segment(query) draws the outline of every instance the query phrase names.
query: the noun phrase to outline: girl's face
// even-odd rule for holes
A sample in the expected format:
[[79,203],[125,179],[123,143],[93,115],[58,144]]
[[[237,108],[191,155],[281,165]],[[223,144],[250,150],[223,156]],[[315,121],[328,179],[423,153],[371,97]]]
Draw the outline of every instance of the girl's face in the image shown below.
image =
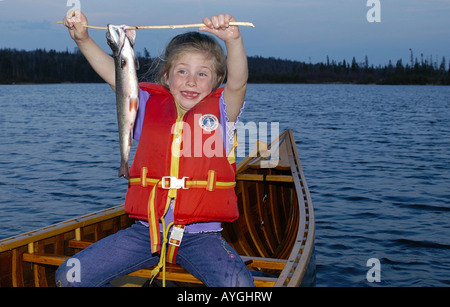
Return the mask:
[[215,78],[214,68],[212,60],[206,58],[204,54],[200,52],[190,52],[182,55],[175,60],[170,70],[167,82],[171,93],[184,114],[212,92],[213,86],[213,82]]

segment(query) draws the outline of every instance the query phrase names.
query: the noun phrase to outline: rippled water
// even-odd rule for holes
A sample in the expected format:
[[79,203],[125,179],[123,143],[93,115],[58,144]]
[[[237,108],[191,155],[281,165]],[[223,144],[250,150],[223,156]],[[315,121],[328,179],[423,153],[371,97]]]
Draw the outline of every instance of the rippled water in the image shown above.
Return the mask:
[[[280,130],[293,129],[315,207],[317,286],[450,286],[450,87],[418,86],[296,85],[249,85],[246,109],[242,117],[242,122],[279,122]],[[123,203],[127,181],[116,178],[119,164],[119,156],[114,94],[106,84],[81,85],[40,85],[0,86],[0,239],[90,212]],[[371,257],[380,260],[380,282],[369,283],[365,277],[370,268],[366,264]]]
[[122,203],[126,185],[125,181],[117,178],[117,130],[114,93],[105,85],[26,85],[22,86],[0,86],[0,126],[1,130],[0,153],[0,238],[30,230],[95,210],[98,210]]

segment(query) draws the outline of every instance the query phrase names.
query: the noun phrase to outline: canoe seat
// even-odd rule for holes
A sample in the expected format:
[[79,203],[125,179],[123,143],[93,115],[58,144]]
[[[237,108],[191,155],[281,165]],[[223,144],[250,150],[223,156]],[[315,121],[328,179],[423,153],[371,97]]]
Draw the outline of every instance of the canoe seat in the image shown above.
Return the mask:
[[[250,271],[268,270],[281,272],[286,264],[286,260],[271,258],[267,258],[244,256],[240,256]],[[170,281],[191,283],[198,284],[202,284],[202,282],[184,269],[181,266],[167,263],[166,266],[166,280]],[[59,266],[69,257],[65,256],[47,255],[42,255],[31,253],[23,253],[23,261],[40,265]],[[264,276],[254,276],[254,282],[257,287],[273,287],[277,280],[276,275],[268,277]],[[150,268],[140,269],[127,275],[148,278],[150,278],[153,267],[148,267]],[[92,244],[91,242],[76,240],[70,240],[69,245],[70,247],[83,249]],[[162,279],[162,274],[159,274],[155,279]]]

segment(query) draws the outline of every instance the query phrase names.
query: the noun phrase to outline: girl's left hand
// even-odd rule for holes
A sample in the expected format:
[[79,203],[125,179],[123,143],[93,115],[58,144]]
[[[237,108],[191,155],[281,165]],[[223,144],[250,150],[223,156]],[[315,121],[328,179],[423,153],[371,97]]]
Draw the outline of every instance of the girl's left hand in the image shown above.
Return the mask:
[[203,27],[200,27],[199,30],[211,33],[215,35],[222,40],[226,42],[230,40],[234,40],[240,38],[241,35],[238,26],[230,26],[229,23],[236,21],[232,15],[228,14],[221,14],[216,16],[212,16],[211,18],[207,17],[203,18],[203,23],[207,26]]

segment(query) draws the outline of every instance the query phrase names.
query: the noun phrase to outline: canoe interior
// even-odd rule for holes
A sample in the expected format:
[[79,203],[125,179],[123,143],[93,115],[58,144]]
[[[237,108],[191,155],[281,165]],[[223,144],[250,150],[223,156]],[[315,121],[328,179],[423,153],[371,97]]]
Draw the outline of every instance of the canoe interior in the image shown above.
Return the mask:
[[[300,286],[308,268],[314,261],[310,261],[314,247],[314,216],[312,203],[300,163],[292,132],[288,130],[280,135],[278,139],[268,146],[262,143],[247,157],[239,163],[236,176],[237,182],[236,190],[240,214],[239,220],[224,225],[223,235],[241,256],[252,256],[255,262],[248,267],[265,276],[276,276],[276,278],[267,278],[267,285],[278,286]],[[63,257],[70,257],[88,245],[131,225],[134,221],[128,218],[121,205],[20,235],[0,241],[0,287],[25,286],[55,286],[54,274]],[[264,267],[264,260],[272,263]],[[264,285],[265,281],[263,276],[259,282]]]
[[287,259],[292,249],[299,226],[299,212],[297,195],[294,182],[284,182],[270,181],[270,175],[277,179],[282,178],[288,180],[292,177],[290,168],[283,165],[273,168],[261,168],[259,163],[253,163],[240,170],[238,177],[247,178],[238,180],[236,191],[240,212],[240,219],[234,223],[225,225],[224,235],[228,241],[240,254],[252,256]]
[[313,207],[309,191],[299,159],[292,131],[286,130],[268,146],[263,143],[258,143],[254,151],[239,164],[236,177],[237,181],[236,191],[240,213],[240,217],[236,222],[224,225],[223,235],[227,240],[237,251],[241,255],[253,256],[288,260],[287,264],[278,279],[276,286],[300,286],[309,264],[313,251],[315,228]]

